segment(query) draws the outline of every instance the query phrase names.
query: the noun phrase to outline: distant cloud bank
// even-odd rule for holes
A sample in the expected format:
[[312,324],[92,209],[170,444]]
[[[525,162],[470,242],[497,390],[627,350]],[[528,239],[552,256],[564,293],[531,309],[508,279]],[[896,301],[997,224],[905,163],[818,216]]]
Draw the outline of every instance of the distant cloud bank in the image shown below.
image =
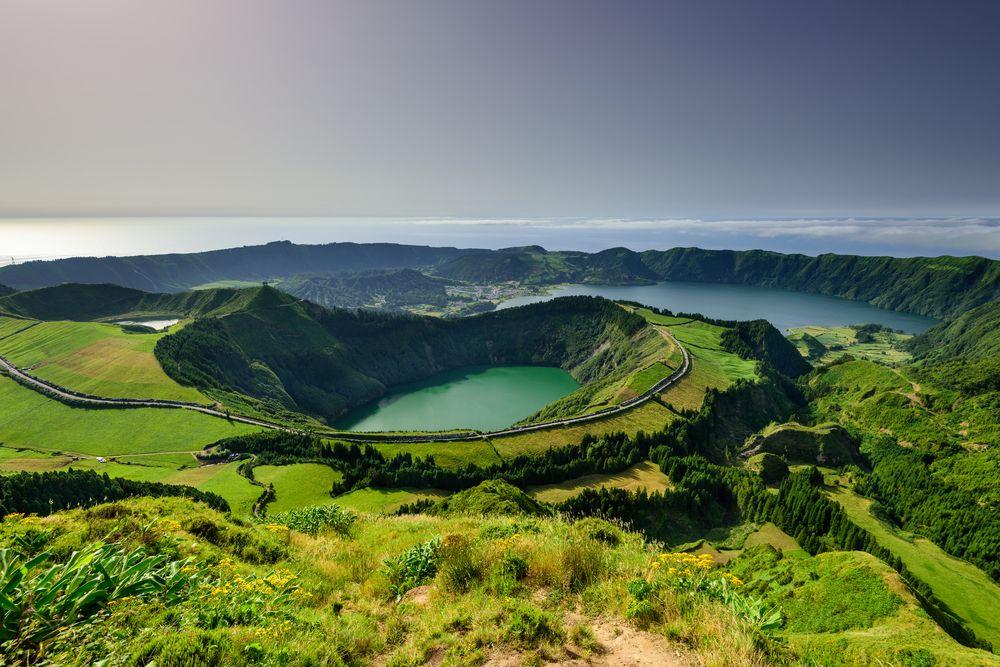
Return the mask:
[[358,242],[389,242],[445,246],[495,248],[534,244],[550,249],[595,251],[622,245],[637,250],[690,246],[718,249],[768,249],[783,252],[910,256],[915,255],[978,255],[1000,258],[1000,217],[842,217],[734,219],[526,218],[202,218],[0,218],[0,238],[5,239],[0,263],[72,256],[149,254],[196,251],[287,240],[299,243]]

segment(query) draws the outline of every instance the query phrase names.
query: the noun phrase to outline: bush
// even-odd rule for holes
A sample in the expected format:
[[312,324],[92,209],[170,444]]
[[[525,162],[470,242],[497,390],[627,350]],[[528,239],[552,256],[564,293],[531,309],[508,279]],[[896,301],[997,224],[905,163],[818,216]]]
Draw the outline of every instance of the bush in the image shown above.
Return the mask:
[[455,593],[462,593],[467,591],[472,583],[480,579],[482,575],[480,566],[476,561],[477,551],[474,545],[463,536],[455,535],[449,535],[444,539],[440,554],[440,563],[438,567],[438,573],[446,590]]
[[505,638],[525,648],[530,648],[546,642],[556,642],[562,640],[564,633],[558,619],[543,611],[527,603],[519,603],[511,610],[510,619],[505,631]]
[[351,527],[356,520],[356,516],[336,505],[326,505],[295,509],[277,514],[270,518],[273,523],[280,524],[292,529],[315,536],[321,531],[327,529],[344,536],[348,535]]
[[434,537],[426,542],[415,545],[395,558],[386,559],[384,563],[390,583],[390,589],[398,601],[409,590],[423,584],[435,576],[437,572],[437,565],[441,550],[442,542],[440,537]]
[[594,517],[587,517],[576,522],[574,525],[577,530],[591,539],[613,546],[617,546],[621,544],[624,538],[624,532],[617,526],[606,520]]

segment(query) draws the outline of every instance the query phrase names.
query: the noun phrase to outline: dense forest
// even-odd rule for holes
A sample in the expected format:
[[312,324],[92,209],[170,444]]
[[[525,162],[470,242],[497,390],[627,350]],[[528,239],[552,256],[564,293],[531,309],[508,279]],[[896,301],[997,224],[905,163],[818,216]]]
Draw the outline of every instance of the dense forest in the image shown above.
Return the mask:
[[475,284],[515,281],[525,284],[545,285],[569,282],[604,284],[642,284],[662,280],[741,284],[783,288],[862,300],[881,307],[939,317],[953,317],[972,308],[1000,298],[1000,261],[979,257],[892,258],[826,254],[815,257],[758,250],[741,251],[677,248],[639,252],[617,247],[596,253],[549,251],[537,246],[491,250],[444,248],[390,244],[355,244],[297,245],[282,241],[270,244],[199,253],[127,257],[83,258],[29,262],[0,268],[0,282],[22,290],[68,283],[109,283],[151,291],[178,291],[223,280],[259,281],[289,278],[303,274],[330,274],[359,271],[413,269]]
[[561,366],[583,383],[624,365],[641,349],[638,338],[658,336],[642,318],[600,298],[572,297],[455,320],[364,311],[332,310],[293,298],[273,288],[257,288],[244,308],[218,318],[203,318],[158,342],[155,352],[166,373],[181,383],[204,388],[236,391],[287,408],[294,408],[331,418],[350,408],[383,395],[390,386],[422,379],[449,369],[478,365],[525,364]]
[[952,320],[937,325],[908,341],[908,348],[918,360],[937,361],[953,360],[960,357],[971,360],[1000,358],[1000,316],[1000,300],[987,303],[961,314]]

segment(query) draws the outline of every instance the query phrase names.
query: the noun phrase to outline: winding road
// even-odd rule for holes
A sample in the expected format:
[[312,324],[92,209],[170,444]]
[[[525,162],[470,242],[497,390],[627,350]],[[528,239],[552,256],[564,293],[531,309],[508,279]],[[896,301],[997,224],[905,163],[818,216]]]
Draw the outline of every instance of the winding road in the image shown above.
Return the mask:
[[330,431],[310,431],[292,428],[264,420],[232,414],[203,404],[156,399],[137,399],[104,397],[85,394],[61,387],[20,369],[4,357],[0,355],[0,374],[8,375],[20,384],[66,404],[110,408],[148,408],[185,409],[236,422],[271,429],[312,434],[317,436],[355,442],[426,442],[479,440],[593,421],[626,411],[651,399],[664,391],[687,374],[691,365],[689,353],[665,328],[652,325],[682,352],[682,364],[669,376],[662,379],[645,392],[616,405],[583,415],[557,420],[516,426],[501,430],[488,432],[469,431],[457,433],[416,435],[388,435],[334,432]]

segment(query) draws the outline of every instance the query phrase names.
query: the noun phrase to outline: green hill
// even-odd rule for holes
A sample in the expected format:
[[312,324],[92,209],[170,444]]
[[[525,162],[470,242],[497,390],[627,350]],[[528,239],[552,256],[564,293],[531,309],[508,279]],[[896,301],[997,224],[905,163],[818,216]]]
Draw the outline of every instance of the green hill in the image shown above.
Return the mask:
[[818,293],[865,301],[880,307],[939,317],[949,317],[1000,297],[1000,261],[979,257],[918,257],[910,258],[872,257],[826,254],[815,257],[759,250],[743,251],[674,248],[666,251],[651,250],[641,253],[643,263],[656,273],[660,279],[755,285]]
[[28,262],[0,268],[0,282],[19,289],[31,289],[71,282],[84,283],[111,283],[148,291],[176,291],[224,280],[259,281],[305,273],[428,267],[452,257],[469,252],[451,248],[435,248],[384,243],[363,244],[349,243],[335,243],[320,245],[300,245],[283,241],[259,245],[195,253],[96,258],[92,257]]
[[17,291],[12,288],[5,285],[0,284],[0,296],[3,296],[11,294]]
[[835,466],[860,463],[861,459],[858,449],[858,444],[845,429],[836,424],[824,424],[817,426],[803,426],[796,422],[770,426],[748,439],[745,445],[747,455],[756,455],[761,453],[778,455],[790,462]]
[[111,284],[64,284],[56,286],[19,292],[0,298],[0,312],[41,320],[93,321],[145,317],[190,317],[223,314],[244,308],[253,299],[257,289],[213,289],[173,294],[157,294]]
[[199,253],[127,257],[83,258],[29,262],[0,268],[0,282],[20,290],[70,283],[109,283],[156,292],[172,292],[225,281],[258,282],[302,275],[411,269],[469,283],[519,282],[530,286],[572,282],[600,284],[639,284],[664,280],[755,285],[811,292],[865,301],[881,307],[939,317],[951,317],[1000,297],[1000,262],[982,257],[867,257],[827,254],[815,257],[758,250],[741,251],[682,248],[636,252],[618,247],[595,253],[572,251],[548,251],[538,246],[487,250],[380,244],[335,243],[323,245],[300,245],[284,242],[275,243]]
[[201,388],[240,392],[273,404],[334,418],[349,408],[383,395],[390,386],[423,379],[446,370],[475,365],[529,364],[561,366],[585,383],[629,362],[633,354],[644,353],[638,338],[659,336],[643,319],[601,298],[573,297],[456,320],[363,311],[330,310],[296,299],[273,288],[259,288],[244,306],[221,317],[200,319],[157,343],[156,354],[166,373],[179,382]]
[[451,281],[432,277],[412,269],[403,269],[396,271],[385,271],[324,275],[298,275],[280,281],[277,285],[281,290],[300,298],[305,299],[326,307],[355,308],[364,307],[397,310],[410,306],[425,305],[443,307],[448,304],[449,298],[446,287]]
[[983,305],[963,313],[954,319],[937,325],[910,340],[908,347],[916,359],[930,362],[952,360],[958,358],[963,358],[971,360],[1000,358],[1000,299]]
[[794,378],[809,372],[812,368],[802,357],[794,345],[766,320],[739,321],[733,326],[724,330],[721,336],[721,341],[723,348],[746,359],[757,359],[769,364],[781,373]]

